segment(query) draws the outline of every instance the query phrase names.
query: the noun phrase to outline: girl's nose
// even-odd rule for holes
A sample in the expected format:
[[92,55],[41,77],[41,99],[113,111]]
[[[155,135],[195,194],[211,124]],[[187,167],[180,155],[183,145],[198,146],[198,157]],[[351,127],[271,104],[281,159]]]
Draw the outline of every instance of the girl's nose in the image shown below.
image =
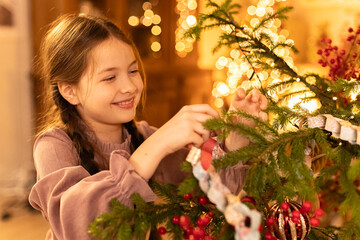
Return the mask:
[[124,76],[120,82],[119,87],[121,93],[134,93],[136,90],[136,86],[133,82],[129,76]]

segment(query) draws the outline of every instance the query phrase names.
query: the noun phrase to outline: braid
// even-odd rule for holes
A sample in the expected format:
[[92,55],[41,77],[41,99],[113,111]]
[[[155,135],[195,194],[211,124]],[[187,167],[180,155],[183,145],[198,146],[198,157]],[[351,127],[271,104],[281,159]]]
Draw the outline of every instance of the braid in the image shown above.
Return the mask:
[[53,98],[60,111],[60,115],[61,119],[65,126],[65,130],[66,132],[73,142],[73,144],[79,155],[80,159],[80,164],[92,175],[99,172],[99,168],[94,159],[94,148],[90,142],[87,139],[79,123],[80,121],[80,117],[75,107],[67,102],[61,95],[58,90],[56,85],[54,93]]
[[137,128],[134,121],[133,120],[129,122],[123,124],[124,126],[127,130],[131,136],[131,144],[130,148],[131,152],[133,152],[143,143],[144,139],[144,137],[140,133]]

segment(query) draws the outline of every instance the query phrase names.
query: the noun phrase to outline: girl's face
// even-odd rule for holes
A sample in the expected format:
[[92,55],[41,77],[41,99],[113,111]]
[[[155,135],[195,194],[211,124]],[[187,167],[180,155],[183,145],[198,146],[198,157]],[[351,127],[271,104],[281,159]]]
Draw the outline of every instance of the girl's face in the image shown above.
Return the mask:
[[82,76],[79,83],[76,87],[75,90],[79,103],[76,107],[83,119],[91,126],[97,128],[102,126],[117,125],[128,122],[134,119],[136,112],[136,107],[140,100],[143,88],[143,81],[139,73],[137,61],[131,46],[115,38],[111,38],[99,44],[92,50],[88,68]]

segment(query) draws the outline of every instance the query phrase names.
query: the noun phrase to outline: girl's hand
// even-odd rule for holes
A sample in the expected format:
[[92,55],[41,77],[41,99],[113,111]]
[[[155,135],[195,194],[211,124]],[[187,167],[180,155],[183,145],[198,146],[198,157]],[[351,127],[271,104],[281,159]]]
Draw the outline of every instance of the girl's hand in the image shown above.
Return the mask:
[[[260,93],[259,89],[252,89],[248,95],[246,95],[246,91],[242,88],[239,88],[236,93],[234,97],[230,106],[229,111],[233,111],[240,110],[252,115],[258,117],[266,122],[268,116],[264,111],[267,107],[268,103],[266,97]],[[248,139],[234,132],[231,132],[225,141],[225,148],[230,151],[232,151],[245,146],[251,142]],[[236,116],[234,120],[235,123],[242,123],[251,127],[255,127],[255,123],[252,120]]]
[[194,146],[199,147],[206,141],[207,141],[211,132],[205,129],[202,124],[209,119],[214,118],[218,118],[219,116],[218,112],[206,104],[200,104],[198,105],[192,105],[183,107],[178,113],[142,143],[130,157],[129,161],[140,175],[146,180],[151,178],[158,166],[160,162],[165,156],[178,150],[184,147],[189,147]]
[[169,154],[178,150],[181,148],[186,147],[190,148],[192,146],[200,147],[203,143],[207,141],[210,135],[210,131],[203,127],[203,123],[208,120],[214,118],[219,118],[218,112],[206,104],[200,104],[194,105],[185,106],[172,118],[155,132],[154,134],[157,139],[162,139],[162,143],[165,144],[164,148],[165,154]]

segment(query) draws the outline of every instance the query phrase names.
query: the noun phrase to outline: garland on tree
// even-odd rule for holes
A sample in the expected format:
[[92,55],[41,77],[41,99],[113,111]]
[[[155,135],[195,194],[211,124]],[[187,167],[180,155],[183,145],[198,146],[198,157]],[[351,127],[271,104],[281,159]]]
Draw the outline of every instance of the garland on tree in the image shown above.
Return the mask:
[[[360,239],[360,191],[359,187],[360,173],[360,146],[346,139],[340,138],[331,130],[321,127],[314,127],[312,120],[321,116],[328,118],[340,119],[353,126],[360,126],[359,102],[359,83],[358,61],[360,28],[354,31],[351,27],[347,41],[350,45],[349,50],[340,49],[329,40],[322,40],[325,48],[317,52],[321,58],[320,64],[324,67],[330,67],[329,75],[325,77],[315,73],[300,74],[278,54],[279,48],[286,48],[296,51],[292,42],[277,42],[267,31],[267,24],[275,19],[286,19],[286,13],[292,8],[284,7],[265,17],[254,27],[248,26],[245,21],[235,21],[234,16],[241,6],[226,0],[220,5],[210,0],[207,5],[208,13],[200,15],[198,24],[187,33],[188,37],[200,38],[200,33],[206,29],[226,26],[232,31],[224,31],[215,50],[224,47],[231,49],[238,49],[242,55],[241,59],[251,65],[252,71],[249,81],[261,81],[261,90],[270,102],[267,111],[271,117],[269,122],[264,122],[257,118],[240,111],[224,112],[222,118],[210,120],[204,124],[206,128],[220,133],[218,139],[223,140],[232,130],[249,138],[253,144],[226,154],[213,161],[213,166],[217,169],[222,169],[236,164],[240,161],[250,166],[244,189],[248,196],[241,201],[262,213],[265,228],[260,235],[266,239]],[[168,233],[172,239],[234,239],[235,235],[234,227],[226,221],[224,214],[208,198],[199,186],[198,179],[191,174],[179,187],[168,184],[151,183],[152,190],[165,201],[161,204],[145,203],[137,193],[132,198],[136,208],[132,209],[124,206],[114,199],[111,204],[111,211],[100,216],[89,226],[89,232],[100,239],[129,239],[134,234],[138,239],[142,239],[150,229],[159,234]],[[306,93],[306,97],[302,97],[301,103],[317,99],[322,106],[312,113],[301,107],[300,102],[291,109],[282,104],[291,98]],[[261,80],[257,73],[260,71],[277,69],[284,80],[277,83],[268,83]],[[232,121],[235,115],[253,120],[257,124],[255,129]],[[280,95],[275,93],[295,84],[301,84],[304,89]],[[340,226],[332,226],[330,219],[334,215],[343,217],[344,223]],[[192,173],[192,165],[186,162],[181,169]]]

